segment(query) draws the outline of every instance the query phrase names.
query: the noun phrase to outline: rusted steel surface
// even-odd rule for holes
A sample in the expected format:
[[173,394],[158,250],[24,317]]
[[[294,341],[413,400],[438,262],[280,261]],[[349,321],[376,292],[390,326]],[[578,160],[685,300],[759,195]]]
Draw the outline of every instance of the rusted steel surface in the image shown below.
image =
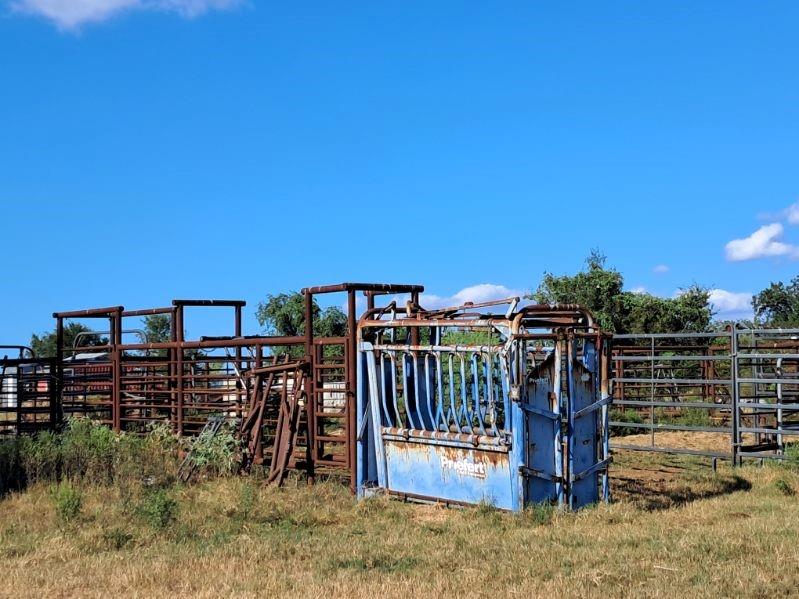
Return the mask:
[[[57,415],[55,411],[55,386],[52,374],[56,360],[49,358],[38,358],[30,347],[18,345],[0,345],[0,435],[9,435],[32,434],[53,428]],[[10,359],[6,350],[13,350],[17,355]]]
[[[25,378],[29,370],[41,379],[34,387],[24,386],[11,395],[9,389],[22,377],[11,377],[11,370],[20,365],[5,358],[4,393],[0,411],[0,431],[16,434],[60,426],[68,416],[87,416],[118,431],[144,432],[153,423],[166,423],[180,435],[197,435],[211,418],[222,417],[235,426],[248,460],[270,466],[270,477],[279,483],[290,468],[304,470],[312,480],[317,471],[344,475],[353,486],[355,415],[357,294],[364,294],[368,307],[375,307],[376,298],[390,294],[408,294],[416,304],[423,286],[374,283],[344,283],[304,288],[306,324],[303,336],[244,335],[242,324],[244,301],[225,299],[176,299],[171,306],[127,310],[123,305],[52,313],[56,321],[57,355],[51,359],[25,358]],[[322,294],[343,294],[348,329],[341,337],[315,337],[313,332],[314,298]],[[184,334],[187,309],[227,309],[232,312],[231,335],[187,339]],[[169,341],[150,341],[139,330],[125,326],[130,319],[164,314],[170,318]],[[69,348],[63,341],[67,321],[92,320],[92,334],[106,338],[102,345],[87,345],[88,333]],[[289,366],[277,362],[277,356],[299,355],[303,358]]]

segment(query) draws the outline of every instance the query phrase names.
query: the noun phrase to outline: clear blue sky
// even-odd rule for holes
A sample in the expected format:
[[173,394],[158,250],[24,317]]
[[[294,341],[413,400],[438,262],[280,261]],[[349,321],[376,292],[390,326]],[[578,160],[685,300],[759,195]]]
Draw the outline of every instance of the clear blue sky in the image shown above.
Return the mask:
[[[799,199],[799,6],[794,2],[579,2],[560,5],[540,2],[235,2],[231,0],[76,0],[0,0],[0,226],[4,251],[0,290],[0,342],[27,342],[31,332],[52,328],[52,310],[123,304],[130,309],[165,304],[173,297],[230,297],[248,300],[246,332],[255,332],[254,305],[268,293],[345,280],[419,282],[442,298],[482,282],[522,291],[536,286],[545,269],[559,274],[577,270],[591,247],[600,247],[633,287],[666,296],[694,282],[732,293],[750,293],[798,272],[799,216],[785,211]],[[740,309],[740,295],[721,300],[721,308]]]

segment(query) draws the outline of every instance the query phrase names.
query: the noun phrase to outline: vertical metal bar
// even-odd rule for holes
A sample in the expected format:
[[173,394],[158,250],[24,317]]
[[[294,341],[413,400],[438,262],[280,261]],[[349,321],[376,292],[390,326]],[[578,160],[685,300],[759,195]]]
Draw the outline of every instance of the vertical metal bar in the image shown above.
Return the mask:
[[[242,417],[243,398],[246,394],[241,383],[241,377],[237,375],[244,370],[242,359],[242,348],[238,346],[235,348],[236,368],[238,371],[235,381],[235,387],[236,391],[235,398],[235,412],[237,419]],[[235,311],[234,316],[235,321],[234,326],[235,326],[234,333],[236,337],[242,337],[242,306],[237,304],[234,308]]]
[[[604,338],[600,332],[598,335],[598,342],[601,348],[600,357],[601,361],[600,366],[600,399],[605,400],[611,398],[610,389],[610,375],[612,355],[612,350],[610,338]],[[601,407],[602,429],[602,460],[609,460],[610,456],[609,413],[609,406],[606,404]],[[602,479],[602,497],[605,502],[610,502],[609,466],[606,466],[603,472]]]
[[575,430],[573,390],[574,364],[576,357],[575,339],[571,330],[566,340],[566,351],[565,355],[567,362],[566,393],[567,427],[567,474],[566,478],[567,482],[568,505],[569,509],[573,509],[574,491],[573,493],[574,471],[574,442]]
[[655,339],[653,336],[649,338],[651,342],[650,349],[650,399],[651,403],[650,408],[650,422],[651,426],[650,433],[650,443],[653,448],[655,445],[655,411],[654,402],[656,401],[655,392]]
[[350,491],[354,494],[356,490],[356,471],[355,467],[356,457],[356,438],[357,424],[356,419],[355,392],[357,383],[356,360],[357,356],[356,305],[356,295],[354,290],[347,291],[348,326],[347,351],[345,355],[347,359],[347,369],[346,376],[347,384],[346,401],[347,419],[346,436],[348,460],[348,466],[350,477]]
[[[64,357],[63,353],[64,335],[64,327],[63,318],[58,317],[56,327],[56,355],[54,367],[55,380],[53,382],[55,388],[55,392],[51,402],[52,407],[51,412],[51,427],[57,427],[62,424],[63,416],[64,369],[63,366]],[[19,407],[19,395],[18,397],[18,409]]]
[[184,409],[184,351],[181,345],[184,340],[184,305],[178,305],[175,313],[176,317],[175,328],[177,342],[176,351],[176,393],[177,397],[176,408],[176,420],[173,424],[178,435],[183,435]]
[[[316,382],[319,363],[313,345],[314,336],[313,325],[313,294],[306,291],[304,299],[304,312],[305,358],[310,365],[310,375],[306,382],[308,387],[306,409],[307,435],[307,463],[306,467],[309,485],[315,481],[315,465],[319,455],[320,449],[317,442],[317,420],[316,415],[318,404],[318,399],[316,391]],[[346,345],[344,351],[346,361]]]
[[739,374],[738,333],[733,325],[729,325],[732,366],[732,398],[731,396],[733,417],[732,422],[732,437],[731,448],[733,465],[736,466],[740,464],[740,437],[739,386],[738,382]]
[[[555,487],[556,491],[557,502],[559,506],[563,506],[564,502],[564,478],[562,436],[562,418],[561,414],[562,386],[562,334],[559,333],[555,344],[554,357],[554,377],[553,384],[552,411],[557,417],[553,420],[554,446],[554,467],[556,479]],[[519,384],[524,384],[520,380]],[[523,354],[521,359],[524,359]]]
[[121,352],[118,347],[121,343],[121,310],[118,310],[110,316],[109,321],[111,352],[112,419],[112,427],[115,432],[119,432],[121,428]]
[[[783,454],[784,446],[782,431],[783,427],[783,411],[782,407],[783,397],[783,386],[781,382],[776,385],[776,400],[778,407],[776,413],[776,423],[778,432],[776,436],[777,448],[778,453]],[[777,358],[775,365],[775,370],[776,378],[781,380],[783,376],[783,370],[782,366],[783,362],[783,358]]]

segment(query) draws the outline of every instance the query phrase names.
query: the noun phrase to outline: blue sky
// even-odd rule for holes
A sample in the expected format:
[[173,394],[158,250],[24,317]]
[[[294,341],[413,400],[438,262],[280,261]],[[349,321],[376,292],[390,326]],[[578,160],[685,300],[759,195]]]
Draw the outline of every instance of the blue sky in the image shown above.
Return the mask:
[[[535,288],[544,271],[575,272],[591,247],[599,247],[625,276],[628,287],[666,296],[694,282],[716,289],[715,300],[725,314],[744,313],[746,295],[797,274],[799,237],[799,164],[799,6],[796,2],[546,3],[409,2],[287,3],[222,0],[0,0],[0,227],[4,252],[0,301],[0,342],[21,342],[52,325],[52,310],[121,304],[131,308],[167,304],[172,297],[234,297],[248,300],[246,332],[255,332],[254,305],[268,293],[345,280],[421,282],[440,302]],[[199,314],[188,333],[210,332],[219,323]]]

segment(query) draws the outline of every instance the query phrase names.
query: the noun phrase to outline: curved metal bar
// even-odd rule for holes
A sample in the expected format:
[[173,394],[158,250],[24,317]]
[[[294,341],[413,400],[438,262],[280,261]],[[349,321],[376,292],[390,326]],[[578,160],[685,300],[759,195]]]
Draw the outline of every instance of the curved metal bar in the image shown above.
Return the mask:
[[457,432],[462,433],[460,419],[456,405],[456,398],[455,391],[456,375],[454,367],[454,354],[450,353],[448,357],[449,387],[450,404],[448,410],[448,425],[450,420],[453,422]]
[[389,355],[391,374],[391,384],[393,404],[398,424],[403,426],[407,426],[408,422],[403,422],[402,415],[399,409],[397,398],[397,375],[396,352],[390,350]]
[[386,423],[390,427],[394,427],[394,421],[388,408],[386,401],[386,397],[388,393],[386,375],[386,353],[381,351],[380,354],[380,364],[379,375],[382,380],[378,382],[378,386],[381,390],[381,402],[383,409]]
[[468,385],[468,380],[466,376],[465,357],[463,354],[458,354],[460,362],[461,390],[461,408],[464,418],[464,428],[468,428],[468,432],[472,433],[474,430],[472,414],[469,408],[467,387]]
[[429,416],[430,428],[432,430],[437,430],[436,422],[436,418],[433,413],[433,401],[435,400],[434,396],[431,396],[431,375],[429,367],[429,360],[431,357],[429,353],[425,353],[423,358],[424,362],[425,380],[425,388],[426,392],[425,401],[427,412]]
[[441,358],[440,352],[435,352],[433,356],[435,360],[436,376],[436,387],[437,391],[436,398],[436,428],[445,431],[449,430],[448,422],[444,412],[444,395],[442,369]]
[[472,384],[474,405],[480,432],[480,434],[485,435],[486,433],[484,425],[485,414],[481,406],[479,383],[479,368],[478,364],[479,360],[479,354],[473,352],[472,357]]
[[418,428],[413,414],[415,407],[411,405],[411,395],[408,390],[413,389],[414,402],[418,407],[418,402],[416,396],[415,384],[412,369],[408,367],[409,362],[415,366],[415,361],[409,352],[403,352],[403,366],[402,371],[404,383],[403,388],[405,408],[409,427],[414,429]]
[[485,380],[485,386],[487,398],[487,410],[486,419],[490,422],[491,434],[497,437],[498,433],[496,422],[496,418],[495,393],[493,375],[493,362],[491,354],[487,353],[482,356],[484,362]]

